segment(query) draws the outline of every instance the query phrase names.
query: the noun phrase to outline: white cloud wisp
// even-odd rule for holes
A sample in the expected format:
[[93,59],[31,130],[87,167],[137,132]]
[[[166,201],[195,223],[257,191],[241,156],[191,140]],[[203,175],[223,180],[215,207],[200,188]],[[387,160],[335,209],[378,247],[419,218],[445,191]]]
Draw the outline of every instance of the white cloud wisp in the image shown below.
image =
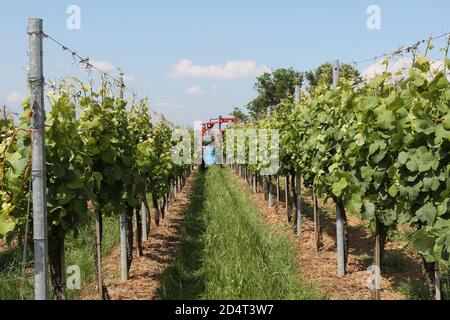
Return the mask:
[[171,70],[167,77],[171,79],[194,78],[198,78],[220,80],[241,79],[260,75],[265,72],[269,72],[271,70],[266,66],[262,65],[258,66],[256,62],[251,60],[247,61],[239,60],[233,61],[229,61],[222,65],[210,65],[204,66],[194,65],[193,62],[187,59],[184,59],[176,64],[172,65]]

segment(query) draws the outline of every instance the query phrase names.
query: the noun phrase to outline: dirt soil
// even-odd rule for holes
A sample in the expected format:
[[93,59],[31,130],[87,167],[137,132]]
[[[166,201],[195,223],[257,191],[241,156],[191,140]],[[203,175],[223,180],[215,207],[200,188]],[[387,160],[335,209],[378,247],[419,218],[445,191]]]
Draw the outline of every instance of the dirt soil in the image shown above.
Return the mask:
[[[113,250],[112,254],[105,258],[103,262],[103,268],[105,283],[111,300],[153,300],[156,298],[160,277],[174,259],[180,240],[180,230],[186,213],[190,204],[190,196],[196,174],[194,172],[189,178],[181,194],[179,194],[176,202],[172,202],[166,215],[158,228],[152,219],[151,229],[149,239],[143,243],[144,256],[138,258],[136,247],[130,272],[130,279],[124,282],[120,280],[120,247],[118,246]],[[80,299],[87,300],[93,300],[98,299],[98,295],[93,284],[83,289]]]
[[1,240],[0,241],[0,253],[1,251],[5,251],[9,250],[8,246],[7,246],[6,242],[5,242]]
[[[332,202],[321,206],[320,211],[324,247],[317,253],[315,246],[314,226],[312,210],[312,196],[304,197],[302,207],[304,211],[302,225],[302,232],[300,238],[293,233],[294,226],[288,223],[286,207],[284,201],[277,204],[276,196],[274,196],[274,207],[270,208],[267,201],[262,193],[253,194],[250,186],[242,178],[236,178],[241,186],[255,202],[265,221],[277,231],[288,235],[298,252],[298,260],[303,280],[313,285],[322,293],[332,300],[367,300],[372,299],[372,292],[368,288],[367,282],[370,275],[368,268],[373,263],[375,240],[367,231],[367,227],[358,216],[348,215],[349,233],[349,256],[346,276],[342,278],[337,276],[335,210]],[[401,267],[386,272],[382,270],[382,285],[381,300],[406,300],[406,296],[399,292],[399,287],[404,283],[423,281],[420,259],[415,253],[405,249],[406,243],[395,241],[386,243],[386,256],[401,256]],[[281,191],[281,199],[284,199],[284,195]]]

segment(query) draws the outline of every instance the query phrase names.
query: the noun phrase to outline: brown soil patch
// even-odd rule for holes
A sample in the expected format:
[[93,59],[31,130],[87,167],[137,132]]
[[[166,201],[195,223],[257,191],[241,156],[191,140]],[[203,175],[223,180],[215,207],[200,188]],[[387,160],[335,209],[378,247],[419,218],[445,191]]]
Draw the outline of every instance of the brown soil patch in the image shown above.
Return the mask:
[[6,251],[10,249],[7,245],[7,243],[1,240],[0,241],[0,252],[2,251]]
[[[189,178],[182,192],[178,197],[176,202],[172,202],[168,212],[165,217],[161,222],[159,227],[152,221],[151,229],[149,239],[143,243],[143,248],[144,254],[141,258],[137,256],[137,250],[135,250],[132,264],[130,272],[130,279],[127,281],[120,281],[120,247],[118,246],[113,250],[112,254],[105,258],[103,262],[103,270],[105,281],[109,296],[113,300],[151,300],[155,299],[160,283],[160,276],[168,267],[173,260],[179,244],[180,238],[180,229],[187,211],[190,204],[190,196],[196,174],[194,172]],[[89,300],[99,299],[93,284],[84,289],[80,299]]]
[[[250,186],[242,179],[238,179],[239,184],[249,195],[263,215],[263,219],[278,232],[284,233],[288,236],[299,253],[298,260],[303,279],[308,283],[314,284],[319,291],[333,300],[367,300],[372,298],[372,293],[367,286],[369,275],[368,268],[373,262],[375,240],[367,231],[367,227],[358,216],[348,215],[350,244],[349,253],[349,259],[347,267],[347,274],[344,278],[337,277],[335,209],[332,202],[322,205],[320,212],[324,246],[318,253],[315,248],[313,215],[312,214],[312,200],[310,195],[304,196],[302,206],[303,211],[302,232],[300,237],[294,234],[294,227],[288,223],[286,207],[283,199],[278,205],[274,195],[274,208],[270,208],[267,201],[262,193],[253,194]],[[399,292],[399,287],[408,282],[422,281],[421,264],[418,255],[411,251],[406,249],[406,243],[398,242],[388,242],[386,246],[386,255],[401,256],[402,266],[393,270],[383,272],[381,299],[386,300],[404,300],[408,298]],[[280,198],[284,199],[284,189]]]

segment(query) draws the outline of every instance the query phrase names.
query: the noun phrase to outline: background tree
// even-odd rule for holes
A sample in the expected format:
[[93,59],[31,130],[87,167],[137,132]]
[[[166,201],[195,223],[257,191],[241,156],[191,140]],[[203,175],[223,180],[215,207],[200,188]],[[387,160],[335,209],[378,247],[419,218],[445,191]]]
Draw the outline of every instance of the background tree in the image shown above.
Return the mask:
[[235,107],[233,111],[229,114],[232,116],[237,118],[243,123],[247,122],[249,120],[249,116],[243,111],[240,108],[236,107]]
[[288,69],[277,69],[270,73],[265,73],[257,78],[255,89],[258,93],[258,96],[247,105],[251,118],[259,118],[267,113],[268,106],[276,106],[284,99],[293,95],[295,90],[296,85],[302,85],[304,77],[305,76],[301,73],[290,68]]
[[[314,70],[308,71],[304,75],[308,83],[309,88],[312,88],[316,86],[321,83],[326,83],[324,84],[332,85],[332,69],[330,63],[325,63],[320,66]],[[355,84],[361,83],[363,80],[358,70],[351,65],[347,64],[342,64],[340,67],[340,77],[346,79],[355,81]]]

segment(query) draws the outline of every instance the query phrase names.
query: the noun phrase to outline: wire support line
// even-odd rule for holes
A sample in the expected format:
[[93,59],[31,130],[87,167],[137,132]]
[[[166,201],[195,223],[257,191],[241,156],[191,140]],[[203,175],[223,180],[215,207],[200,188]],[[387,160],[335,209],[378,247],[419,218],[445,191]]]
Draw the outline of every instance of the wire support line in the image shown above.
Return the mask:
[[[64,51],[69,52],[72,57],[76,63],[83,66],[88,71],[94,70],[101,74],[104,77],[112,81],[116,85],[120,87],[125,91],[129,93],[131,96],[136,97],[136,91],[125,86],[123,79],[124,74],[119,70],[121,78],[116,77],[105,71],[95,66],[91,61],[90,57],[83,57],[74,50],[73,50],[58,40],[44,32],[43,37],[50,40],[57,45]],[[164,120],[166,122],[172,126],[175,127],[172,123],[167,120],[164,115],[155,111],[151,111],[155,116],[162,117]],[[46,86],[51,88],[53,86],[45,82],[44,83]]]
[[403,54],[404,53],[414,52],[421,44],[428,42],[446,37],[450,40],[450,32],[446,32],[437,36],[431,36],[425,39],[419,40],[408,46],[402,46],[393,52],[384,54],[370,58],[363,59],[359,60],[352,60],[349,64],[357,65],[368,62],[375,61],[379,59],[384,58],[391,57]]

